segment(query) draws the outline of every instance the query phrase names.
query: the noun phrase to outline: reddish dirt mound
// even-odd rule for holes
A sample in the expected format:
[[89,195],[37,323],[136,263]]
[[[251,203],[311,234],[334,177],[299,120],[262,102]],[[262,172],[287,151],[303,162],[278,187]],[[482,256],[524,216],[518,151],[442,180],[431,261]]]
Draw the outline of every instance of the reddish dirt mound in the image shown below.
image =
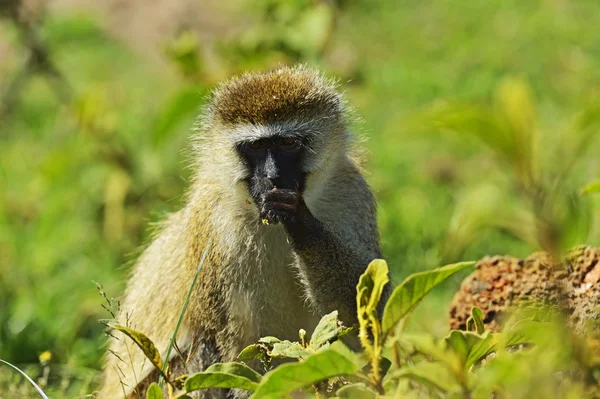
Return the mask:
[[510,308],[546,304],[565,309],[571,324],[577,331],[584,332],[589,320],[597,320],[600,316],[600,248],[581,246],[570,251],[562,261],[558,261],[545,252],[535,253],[525,259],[503,256],[488,257],[478,262],[476,271],[466,278],[461,285],[460,291],[454,297],[450,307],[450,328],[455,329],[466,329],[466,322],[474,305],[482,310],[486,327],[494,331],[499,329],[503,317]]

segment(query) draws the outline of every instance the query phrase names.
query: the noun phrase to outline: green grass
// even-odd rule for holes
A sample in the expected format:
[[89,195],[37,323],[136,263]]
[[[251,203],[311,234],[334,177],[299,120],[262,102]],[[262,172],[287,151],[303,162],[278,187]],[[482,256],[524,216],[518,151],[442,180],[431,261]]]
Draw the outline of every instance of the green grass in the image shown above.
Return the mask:
[[[36,364],[39,353],[49,349],[54,355],[53,362],[78,370],[99,369],[105,341],[98,319],[106,316],[93,281],[101,282],[109,294],[120,295],[129,266],[147,240],[150,224],[180,205],[188,171],[183,154],[193,117],[185,111],[198,105],[188,95],[197,91],[200,100],[206,88],[180,78],[174,68],[155,65],[103,32],[93,18],[78,15],[51,15],[43,31],[60,67],[77,93],[71,105],[61,104],[43,78],[35,78],[25,87],[15,113],[0,124],[0,327],[0,357],[14,364]],[[523,256],[536,249],[505,231],[484,230],[467,246],[460,259],[445,259],[442,250],[457,202],[470,187],[494,182],[512,202],[516,194],[507,188],[505,172],[492,161],[494,154],[472,139],[426,131],[414,125],[413,112],[443,99],[487,103],[501,78],[513,74],[529,82],[537,101],[541,129],[548,132],[547,146],[551,147],[558,127],[598,96],[600,89],[600,45],[596,32],[600,19],[600,3],[593,1],[469,1],[431,2],[416,1],[382,1],[375,7],[368,1],[348,2],[339,19],[333,42],[350,48],[359,80],[341,85],[364,122],[355,128],[369,136],[369,178],[378,199],[383,250],[396,282],[410,273],[454,261],[476,259],[491,253]],[[417,310],[413,326],[442,333],[446,328],[446,304],[461,279],[455,278],[442,290],[437,290]],[[600,164],[592,159],[568,180],[576,188],[600,177]],[[25,54],[21,51],[2,62],[9,70],[4,83],[16,72]],[[105,195],[121,188],[127,194],[108,208]],[[600,242],[598,212],[588,243]],[[2,21],[3,32],[18,46],[11,27]],[[319,62],[326,69],[336,70],[336,59]],[[590,152],[600,149],[597,139]]]

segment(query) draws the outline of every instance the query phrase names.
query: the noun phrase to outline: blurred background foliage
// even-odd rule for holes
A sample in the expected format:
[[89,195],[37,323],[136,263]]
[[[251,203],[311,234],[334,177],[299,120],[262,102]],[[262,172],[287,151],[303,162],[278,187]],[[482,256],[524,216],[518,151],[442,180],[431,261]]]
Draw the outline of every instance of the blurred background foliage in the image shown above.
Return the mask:
[[[383,250],[396,282],[410,273],[454,261],[480,258],[491,253],[524,256],[541,248],[557,252],[577,243],[600,243],[600,195],[580,195],[581,187],[600,179],[600,42],[596,33],[600,20],[600,3],[594,0],[467,1],[267,0],[158,0],[150,2],[139,0],[5,0],[0,3],[0,319],[0,358],[22,365],[36,363],[40,352],[50,351],[63,379],[59,385],[63,393],[84,393],[100,365],[105,341],[98,319],[106,316],[94,281],[101,283],[110,296],[121,294],[130,264],[146,243],[152,224],[179,207],[189,173],[185,152],[189,130],[210,89],[221,80],[246,69],[264,69],[283,63],[305,62],[338,77],[343,91],[364,121],[353,128],[368,137],[368,179],[377,194]],[[427,300],[413,320],[413,328],[441,334],[447,329],[447,302],[461,280],[457,279]],[[86,384],[71,384],[75,377]]]

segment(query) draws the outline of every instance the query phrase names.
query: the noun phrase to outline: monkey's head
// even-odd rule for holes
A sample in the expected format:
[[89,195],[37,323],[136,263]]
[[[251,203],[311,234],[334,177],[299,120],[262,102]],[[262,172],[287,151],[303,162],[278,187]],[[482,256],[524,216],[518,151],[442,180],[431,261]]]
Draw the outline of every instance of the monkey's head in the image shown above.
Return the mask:
[[246,74],[225,83],[214,92],[201,123],[198,144],[201,167],[219,176],[220,183],[228,193],[234,187],[244,187],[243,191],[238,190],[238,197],[250,195],[256,203],[261,195],[275,188],[297,191],[310,201],[311,197],[317,197],[340,158],[347,153],[348,135],[345,124],[346,114],[342,98],[336,91],[334,83],[316,71],[301,66],[297,67],[282,67],[260,74]]

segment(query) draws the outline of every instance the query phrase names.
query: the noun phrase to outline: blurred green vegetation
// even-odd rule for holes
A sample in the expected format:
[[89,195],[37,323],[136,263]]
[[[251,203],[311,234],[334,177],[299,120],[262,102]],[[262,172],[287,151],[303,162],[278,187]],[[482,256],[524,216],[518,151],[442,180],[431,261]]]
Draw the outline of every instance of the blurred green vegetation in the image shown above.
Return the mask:
[[[100,367],[105,340],[98,319],[106,316],[94,280],[115,297],[122,292],[128,268],[147,241],[151,224],[179,206],[188,175],[185,151],[190,127],[208,91],[218,80],[245,69],[263,69],[284,62],[308,62],[340,78],[341,88],[364,121],[353,129],[368,136],[368,177],[379,202],[379,220],[384,253],[396,282],[412,272],[459,260],[476,259],[492,253],[523,256],[540,248],[541,238],[530,229],[546,216],[563,231],[567,231],[564,247],[584,241],[597,246],[600,240],[599,196],[571,195],[600,177],[600,142],[592,133],[597,120],[592,111],[600,99],[600,41],[595,33],[600,22],[600,3],[594,0],[558,1],[383,1],[350,0],[338,2],[253,0],[244,5],[246,30],[219,38],[208,49],[192,26],[183,26],[161,42],[151,44],[163,54],[160,63],[120,39],[98,13],[51,9],[37,27],[51,57],[74,93],[66,102],[44,74],[32,74],[20,89],[14,103],[0,117],[0,358],[16,364],[36,363],[40,353],[49,349],[65,375],[81,375],[82,381]],[[485,145],[486,127],[471,135],[467,116],[454,126],[448,122],[448,109],[463,113],[475,106],[478,112],[496,113],[503,82],[518,82],[516,90],[526,90],[532,105],[531,149],[525,157],[551,205],[537,215],[535,207],[517,172],[495,146]],[[0,88],[8,88],[25,64],[29,51],[15,22],[0,18]],[[460,281],[457,277],[445,291],[436,291],[422,306],[413,319],[414,328],[441,333],[447,330],[446,304]],[[592,115],[590,126],[574,128],[583,115]]]

